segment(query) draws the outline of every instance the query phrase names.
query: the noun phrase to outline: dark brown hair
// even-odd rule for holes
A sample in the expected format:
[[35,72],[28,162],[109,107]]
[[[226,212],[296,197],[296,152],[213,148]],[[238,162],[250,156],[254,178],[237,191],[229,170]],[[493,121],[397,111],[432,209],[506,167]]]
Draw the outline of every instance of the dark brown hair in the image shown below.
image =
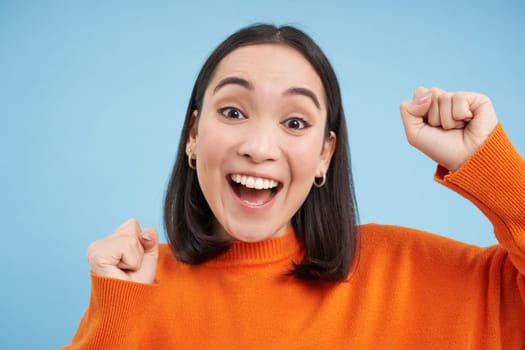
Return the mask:
[[219,62],[232,51],[243,46],[267,43],[273,43],[287,46],[295,49],[307,59],[320,77],[326,94],[327,106],[326,138],[332,130],[336,135],[336,147],[326,177],[326,183],[321,189],[313,186],[303,204],[292,218],[292,224],[305,250],[303,260],[291,266],[290,274],[302,280],[342,281],[346,279],[356,254],[358,217],[350,164],[347,130],[337,78],[329,61],[314,41],[302,31],[290,26],[277,27],[272,25],[260,24],[244,28],[231,35],[214,50],[204,64],[197,78],[191,95],[182,130],[176,159],[166,194],[164,209],[164,221],[170,246],[178,260],[192,264],[199,264],[215,257],[229,249],[229,243],[213,235],[214,216],[200,188],[195,171],[188,167],[185,149],[192,125],[192,115],[195,110],[200,110],[203,102],[204,94]]

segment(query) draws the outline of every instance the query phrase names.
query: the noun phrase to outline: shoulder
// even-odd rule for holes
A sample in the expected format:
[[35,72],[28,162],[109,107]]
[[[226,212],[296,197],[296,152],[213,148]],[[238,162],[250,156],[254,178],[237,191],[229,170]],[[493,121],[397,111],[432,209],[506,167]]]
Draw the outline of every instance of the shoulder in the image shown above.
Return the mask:
[[392,225],[370,224],[359,226],[359,249],[362,259],[369,259],[371,256],[375,259],[394,259],[407,258],[418,262],[432,260],[448,260],[460,256],[464,258],[468,256],[476,256],[483,252],[482,248],[429,232],[412,228]]
[[403,226],[379,224],[375,223],[370,223],[359,226],[359,234],[363,244],[382,245],[404,245],[408,243],[443,242],[451,241],[459,244],[460,242],[435,234],[425,231]]
[[158,264],[157,269],[162,272],[171,271],[182,268],[187,265],[177,260],[169,244],[164,243],[159,245],[159,251]]
[[424,244],[428,243],[433,244],[456,245],[468,245],[454,239],[419,229],[395,225],[389,225],[373,223],[360,225],[358,230],[360,236],[364,243],[373,244],[402,244],[404,245],[408,243],[420,244]]

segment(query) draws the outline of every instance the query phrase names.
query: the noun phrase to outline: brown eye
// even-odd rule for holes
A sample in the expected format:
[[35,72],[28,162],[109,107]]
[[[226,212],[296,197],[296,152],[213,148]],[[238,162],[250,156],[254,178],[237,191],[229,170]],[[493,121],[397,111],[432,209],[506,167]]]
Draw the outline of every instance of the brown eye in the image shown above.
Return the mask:
[[246,119],[246,118],[242,112],[236,108],[232,107],[224,107],[226,108],[222,108],[217,111],[225,117],[231,119]]
[[306,128],[310,126],[304,119],[295,117],[294,118],[290,118],[284,121],[282,124],[286,127],[293,130],[301,130]]

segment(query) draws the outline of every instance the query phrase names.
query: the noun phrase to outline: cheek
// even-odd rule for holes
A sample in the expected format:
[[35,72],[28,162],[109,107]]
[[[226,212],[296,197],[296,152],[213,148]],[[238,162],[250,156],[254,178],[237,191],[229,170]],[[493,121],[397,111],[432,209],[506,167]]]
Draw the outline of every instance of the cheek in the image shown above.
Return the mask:
[[290,148],[289,157],[289,161],[291,166],[292,174],[296,180],[302,180],[305,182],[311,182],[315,176],[320,160],[320,154],[321,150],[320,147],[321,141],[316,139],[306,141],[296,147]]
[[199,127],[195,145],[196,149],[196,155],[197,175],[200,187],[205,197],[213,212],[216,213],[220,206],[222,174],[221,169],[222,164],[227,156],[229,147],[227,140],[220,131],[214,126],[202,121]]
[[220,130],[209,123],[203,122],[199,127],[198,134],[196,140],[196,148],[197,164],[201,171],[207,172],[212,170],[212,167],[214,167],[222,161],[229,147],[228,143],[228,139],[224,137],[224,133]]

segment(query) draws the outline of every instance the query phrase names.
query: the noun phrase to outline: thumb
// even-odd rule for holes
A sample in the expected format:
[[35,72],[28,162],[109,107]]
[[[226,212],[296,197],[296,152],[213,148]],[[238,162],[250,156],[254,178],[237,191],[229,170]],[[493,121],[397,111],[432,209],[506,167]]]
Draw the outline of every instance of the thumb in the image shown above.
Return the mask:
[[429,111],[432,100],[432,92],[427,90],[426,92],[422,93],[418,93],[418,91],[414,94],[414,98],[410,101],[406,101],[402,103],[400,108],[403,119],[417,118],[419,122],[423,122],[422,118],[426,116]]
[[421,129],[427,128],[426,117],[432,103],[432,92],[427,89],[420,88],[416,90],[413,100],[401,102],[400,108],[400,112],[408,141],[412,144],[412,142],[417,136]]
[[144,249],[144,254],[151,255],[156,254],[154,255],[158,255],[158,234],[156,229],[151,227],[146,227],[148,228],[143,229],[141,233],[140,234],[140,241]]
[[150,283],[154,283],[156,272],[157,266],[157,262],[159,253],[158,234],[155,228],[148,227],[144,229],[140,234],[139,240],[144,250],[144,254],[143,259],[140,270],[141,270],[141,278],[146,280],[142,282]]

